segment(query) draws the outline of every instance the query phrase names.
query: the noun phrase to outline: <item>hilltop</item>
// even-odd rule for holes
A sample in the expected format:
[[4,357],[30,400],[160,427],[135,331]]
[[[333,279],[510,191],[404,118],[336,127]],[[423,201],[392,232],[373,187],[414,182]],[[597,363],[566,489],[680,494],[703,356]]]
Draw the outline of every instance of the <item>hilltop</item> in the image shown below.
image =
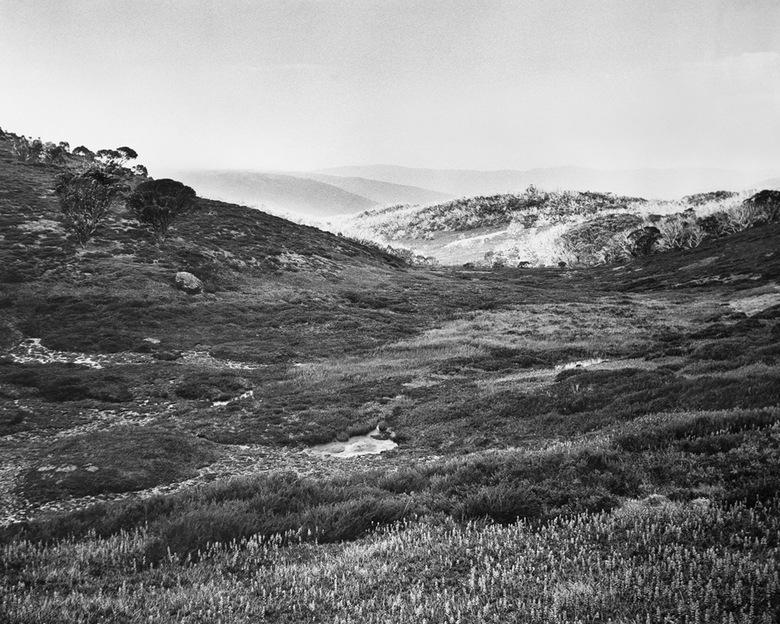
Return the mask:
[[[319,621],[449,620],[472,622],[529,614],[530,621],[682,619],[694,608],[716,621],[778,616],[780,459],[780,222],[754,219],[739,231],[610,263],[581,262],[541,267],[486,266],[418,267],[380,248],[243,207],[205,198],[174,222],[164,242],[143,227],[120,196],[111,204],[108,218],[82,249],[65,227],[55,187],[58,173],[84,163],[71,154],[58,164],[17,158],[7,137],[0,139],[0,617],[9,621]],[[507,229],[524,221],[605,222],[604,230],[640,200],[608,194],[530,194],[453,201],[430,209],[392,208],[374,215],[392,236],[471,235],[475,227]],[[745,200],[740,196],[716,193],[686,199],[686,209]],[[354,440],[386,452],[350,457],[329,454]],[[203,287],[188,292],[177,286],[177,272],[198,277]],[[139,173],[126,178],[131,189],[149,177]],[[717,568],[717,579],[698,573]]]

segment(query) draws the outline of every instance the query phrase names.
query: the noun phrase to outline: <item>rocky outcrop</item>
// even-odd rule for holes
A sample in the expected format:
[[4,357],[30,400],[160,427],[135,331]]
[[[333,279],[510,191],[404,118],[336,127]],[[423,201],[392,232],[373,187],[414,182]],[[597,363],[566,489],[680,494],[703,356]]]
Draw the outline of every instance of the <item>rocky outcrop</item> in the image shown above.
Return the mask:
[[181,271],[176,273],[175,278],[176,287],[190,294],[197,294],[203,292],[203,282],[190,272]]

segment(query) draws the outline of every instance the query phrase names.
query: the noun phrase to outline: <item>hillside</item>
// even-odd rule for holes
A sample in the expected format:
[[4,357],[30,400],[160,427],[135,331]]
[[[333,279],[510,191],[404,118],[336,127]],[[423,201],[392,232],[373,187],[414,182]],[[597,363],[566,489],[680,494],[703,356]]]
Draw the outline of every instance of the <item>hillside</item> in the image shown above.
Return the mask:
[[201,195],[235,203],[282,213],[292,213],[298,216],[321,217],[338,214],[358,212],[377,205],[376,201],[339,187],[320,181],[287,174],[250,171],[190,171],[174,171],[173,176],[192,186]]
[[777,220],[780,197],[776,191],[738,193],[723,191],[691,195],[675,201],[654,201],[594,192],[546,192],[530,187],[523,193],[464,198],[440,204],[421,206],[405,205],[374,209],[353,216],[331,219],[329,226],[332,230],[346,233],[354,237],[404,249],[446,265],[473,264],[487,266],[498,264],[511,266],[584,265],[617,262],[672,249],[695,247],[707,238],[720,238],[759,224]]
[[194,187],[201,195],[227,201],[314,221],[336,215],[355,213],[377,206],[401,203],[428,203],[444,201],[451,198],[447,194],[414,187],[355,177],[343,177],[304,172],[289,172],[285,173],[250,171],[200,171],[189,170],[172,172],[173,176]]
[[475,196],[514,193],[533,185],[547,191],[559,190],[608,192],[623,195],[662,199],[672,199],[687,195],[719,189],[737,191],[747,188],[758,188],[750,185],[757,179],[755,174],[718,169],[695,168],[616,170],[612,171],[573,167],[540,168],[521,171],[511,170],[489,171],[424,169],[381,165],[341,167],[320,170],[319,173],[341,176],[357,176],[399,184],[417,186],[442,192],[455,196]]
[[[619,264],[536,267],[413,267],[375,247],[235,205],[199,197],[195,208],[174,222],[167,240],[158,242],[117,198],[106,221],[82,250],[65,227],[54,188],[57,173],[78,163],[21,162],[0,137],[0,621],[14,622],[357,622],[441,622],[526,621],[682,621],[695,612],[712,621],[774,621],[780,613],[780,526],[780,223],[768,220],[693,246],[629,258]],[[608,226],[630,198],[599,194],[556,194],[535,205],[536,219],[605,218]],[[519,213],[528,216],[531,196],[519,195],[478,203],[483,227],[508,229]],[[445,210],[424,219],[449,237],[473,232],[472,204],[463,200],[461,220]],[[684,200],[693,209],[743,199],[716,192]],[[175,285],[179,271],[192,272],[204,285],[188,293]],[[416,209],[388,209],[411,223]]]
[[426,204],[446,201],[453,198],[450,194],[412,186],[396,184],[370,179],[358,177],[346,177],[309,172],[295,172],[293,175],[323,182],[342,189],[351,193],[365,197],[382,206],[397,204]]

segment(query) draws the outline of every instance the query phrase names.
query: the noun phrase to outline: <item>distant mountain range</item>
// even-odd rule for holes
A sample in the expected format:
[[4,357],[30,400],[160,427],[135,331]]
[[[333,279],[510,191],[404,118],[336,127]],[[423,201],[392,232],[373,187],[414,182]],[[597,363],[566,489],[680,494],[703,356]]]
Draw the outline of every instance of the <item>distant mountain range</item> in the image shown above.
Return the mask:
[[204,171],[191,170],[172,173],[176,178],[193,187],[200,196],[264,209],[271,212],[282,213],[294,212],[303,215],[331,216],[337,214],[360,212],[377,206],[378,202],[335,186],[315,180],[286,174],[251,171],[224,170]]
[[696,193],[718,190],[740,190],[759,187],[766,188],[766,184],[754,182],[761,177],[771,177],[774,172],[747,173],[729,170],[706,168],[644,169],[609,171],[577,167],[540,168],[523,171],[511,170],[488,171],[424,169],[381,165],[342,167],[320,170],[319,173],[340,176],[354,176],[387,182],[433,189],[456,196],[471,196],[518,192],[532,185],[547,190],[595,191],[655,199],[672,199]]
[[759,181],[751,185],[750,188],[763,189],[780,190],[780,177],[775,177],[768,179]]
[[[744,173],[730,170],[697,168],[608,171],[576,167],[560,167],[522,171],[510,170],[492,171],[427,169],[380,165],[341,167],[310,172],[272,172],[241,170],[183,170],[171,174],[194,188],[202,196],[264,209],[273,212],[315,219],[357,213],[377,207],[403,204],[420,205],[441,203],[454,198],[520,192],[532,185],[545,190],[597,191],[644,198],[672,199],[696,193],[718,190],[741,190],[749,188],[780,188],[780,178],[772,178],[773,172]],[[768,179],[756,183],[762,176]]]
[[317,173],[299,172],[286,173],[232,170],[186,170],[172,173],[174,177],[193,187],[200,196],[247,205],[279,213],[296,213],[300,216],[319,217],[356,213],[379,206],[398,204],[425,204],[445,201],[452,198],[450,194],[430,190],[352,176],[342,177]]

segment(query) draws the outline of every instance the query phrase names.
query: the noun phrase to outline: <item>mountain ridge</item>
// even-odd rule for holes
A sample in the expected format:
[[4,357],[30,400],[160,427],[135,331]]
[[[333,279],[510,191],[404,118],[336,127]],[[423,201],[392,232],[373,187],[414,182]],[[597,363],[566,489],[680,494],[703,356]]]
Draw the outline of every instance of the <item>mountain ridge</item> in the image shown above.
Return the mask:
[[[388,182],[418,186],[460,196],[470,196],[521,191],[532,185],[548,190],[595,191],[662,199],[670,199],[715,189],[730,190],[742,190],[755,181],[760,175],[724,169],[702,167],[625,169],[613,171],[574,166],[539,168],[524,170],[486,170],[414,168],[391,165],[369,165],[326,168],[315,172],[329,175],[360,176]],[[772,172],[760,172],[768,177]]]
[[358,177],[344,177],[298,171],[223,170],[193,169],[170,172],[176,177],[193,187],[202,195],[225,201],[261,208],[296,217],[320,218],[363,211],[376,206],[403,203],[429,203],[451,199],[452,195],[407,185],[401,185]]
[[193,187],[199,195],[258,208],[265,208],[272,211],[308,214],[314,211],[321,216],[327,216],[364,210],[376,206],[377,202],[324,182],[280,172],[265,172],[249,170],[184,170],[171,172],[174,176]]

